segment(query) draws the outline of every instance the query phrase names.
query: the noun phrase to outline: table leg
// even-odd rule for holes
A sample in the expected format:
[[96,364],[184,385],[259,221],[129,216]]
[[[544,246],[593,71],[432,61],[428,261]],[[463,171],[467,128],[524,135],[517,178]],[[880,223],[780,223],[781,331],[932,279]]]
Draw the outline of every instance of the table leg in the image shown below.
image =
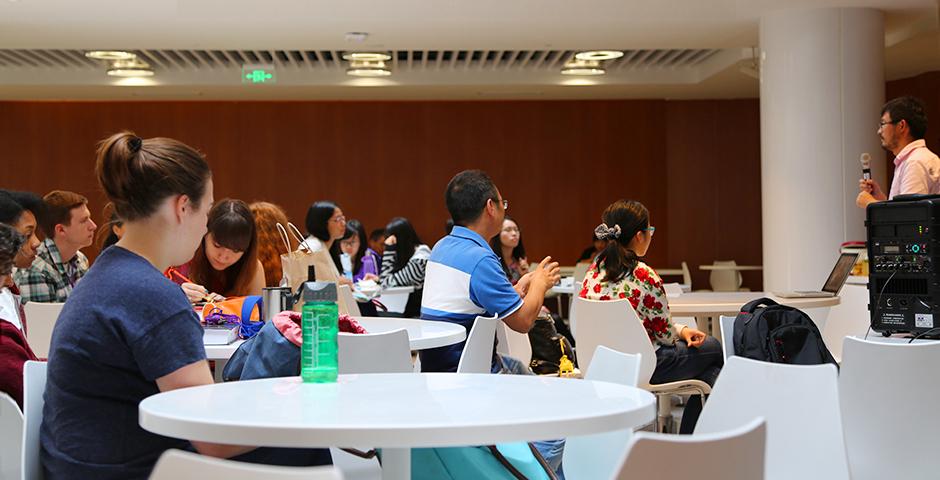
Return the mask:
[[214,379],[215,383],[223,383],[223,372],[228,360],[226,359],[219,359],[214,361],[215,368],[213,373],[214,375]]
[[411,450],[408,448],[382,448],[382,480],[410,480],[411,476]]

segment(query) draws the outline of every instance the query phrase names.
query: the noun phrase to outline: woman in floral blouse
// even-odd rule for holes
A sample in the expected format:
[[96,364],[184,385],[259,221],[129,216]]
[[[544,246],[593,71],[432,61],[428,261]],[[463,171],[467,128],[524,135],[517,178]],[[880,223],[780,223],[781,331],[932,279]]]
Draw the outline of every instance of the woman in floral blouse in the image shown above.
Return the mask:
[[[628,299],[635,310],[656,350],[657,364],[650,381],[655,384],[696,378],[713,386],[723,363],[721,345],[717,340],[696,329],[672,321],[662,280],[656,272],[639,259],[647,253],[655,229],[649,225],[649,212],[640,202],[620,200],[608,206],[602,217],[603,223],[594,230],[597,237],[608,242],[586,274],[579,297],[595,300],[607,300]],[[701,410],[701,399],[694,395],[687,404],[683,415],[680,433],[691,433]]]

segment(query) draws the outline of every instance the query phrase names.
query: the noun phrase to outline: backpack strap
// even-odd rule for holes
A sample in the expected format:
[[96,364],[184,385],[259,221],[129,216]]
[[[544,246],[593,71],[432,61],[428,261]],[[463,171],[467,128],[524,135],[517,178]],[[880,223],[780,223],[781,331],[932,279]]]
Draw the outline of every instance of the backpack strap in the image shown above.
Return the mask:
[[495,445],[486,445],[492,455],[518,480],[528,480],[512,463],[508,461],[503,454],[499,451]]
[[557,476],[545,459],[538,450],[532,442],[526,442],[530,450],[548,476],[550,480],[558,480]]
[[755,312],[759,308],[769,306],[775,306],[780,305],[772,299],[765,297],[763,297],[749,302],[741,307],[741,312],[751,314]]

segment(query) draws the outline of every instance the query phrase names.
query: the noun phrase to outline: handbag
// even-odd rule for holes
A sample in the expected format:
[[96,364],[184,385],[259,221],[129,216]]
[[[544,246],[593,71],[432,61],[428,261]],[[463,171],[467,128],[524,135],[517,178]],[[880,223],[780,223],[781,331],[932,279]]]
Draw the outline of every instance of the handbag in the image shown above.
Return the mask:
[[576,358],[570,342],[567,338],[557,332],[552,318],[547,316],[540,316],[536,320],[528,335],[532,352],[532,359],[530,363],[530,368],[536,375],[553,374],[563,375],[572,373],[576,365]]
[[251,338],[258,333],[265,322],[260,321],[262,300],[261,296],[254,295],[241,297],[230,297],[223,301],[206,303],[203,307],[201,317],[202,323],[220,325],[237,323],[239,327],[239,337],[243,339]]
[[[310,265],[314,267],[317,281],[337,283],[340,274],[327,250],[313,251],[294,224],[288,222],[287,228],[278,222],[276,226],[287,249],[288,253],[280,255],[282,271],[282,283],[291,288],[291,292],[296,292],[303,282],[308,281],[308,273]],[[337,302],[340,314],[349,314],[349,309],[345,297],[340,295]],[[298,243],[298,249],[294,251],[290,250],[288,231]],[[295,308],[299,307],[302,302],[295,302]]]

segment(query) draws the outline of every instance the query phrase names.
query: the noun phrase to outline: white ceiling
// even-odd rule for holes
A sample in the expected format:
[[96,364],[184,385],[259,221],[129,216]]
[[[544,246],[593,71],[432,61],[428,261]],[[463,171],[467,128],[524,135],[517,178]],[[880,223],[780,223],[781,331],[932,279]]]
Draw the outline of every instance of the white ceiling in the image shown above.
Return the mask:
[[[850,6],[879,8],[886,13],[886,71],[889,80],[940,69],[940,41],[937,16],[938,0],[680,0],[654,2],[647,0],[405,0],[389,1],[367,0],[150,0],[146,1],[0,0],[0,99],[59,98],[92,99],[159,99],[488,98],[717,98],[756,97],[758,90],[757,80],[740,72],[757,40],[759,17],[780,9]],[[157,75],[148,81],[117,81],[104,75],[104,68],[69,59],[86,49],[134,49],[152,59]],[[384,80],[353,79],[345,75],[343,62],[324,61],[330,55],[349,50],[384,50],[400,52],[391,77]],[[605,77],[573,79],[558,74],[562,62],[576,50],[600,48],[637,51],[631,61],[610,64]],[[240,80],[241,51],[273,56],[279,81],[275,86],[242,86]],[[364,31],[371,35],[362,43],[347,42],[345,32]],[[696,52],[710,52],[697,62],[682,62]],[[490,52],[480,61],[469,61],[471,52]]]

